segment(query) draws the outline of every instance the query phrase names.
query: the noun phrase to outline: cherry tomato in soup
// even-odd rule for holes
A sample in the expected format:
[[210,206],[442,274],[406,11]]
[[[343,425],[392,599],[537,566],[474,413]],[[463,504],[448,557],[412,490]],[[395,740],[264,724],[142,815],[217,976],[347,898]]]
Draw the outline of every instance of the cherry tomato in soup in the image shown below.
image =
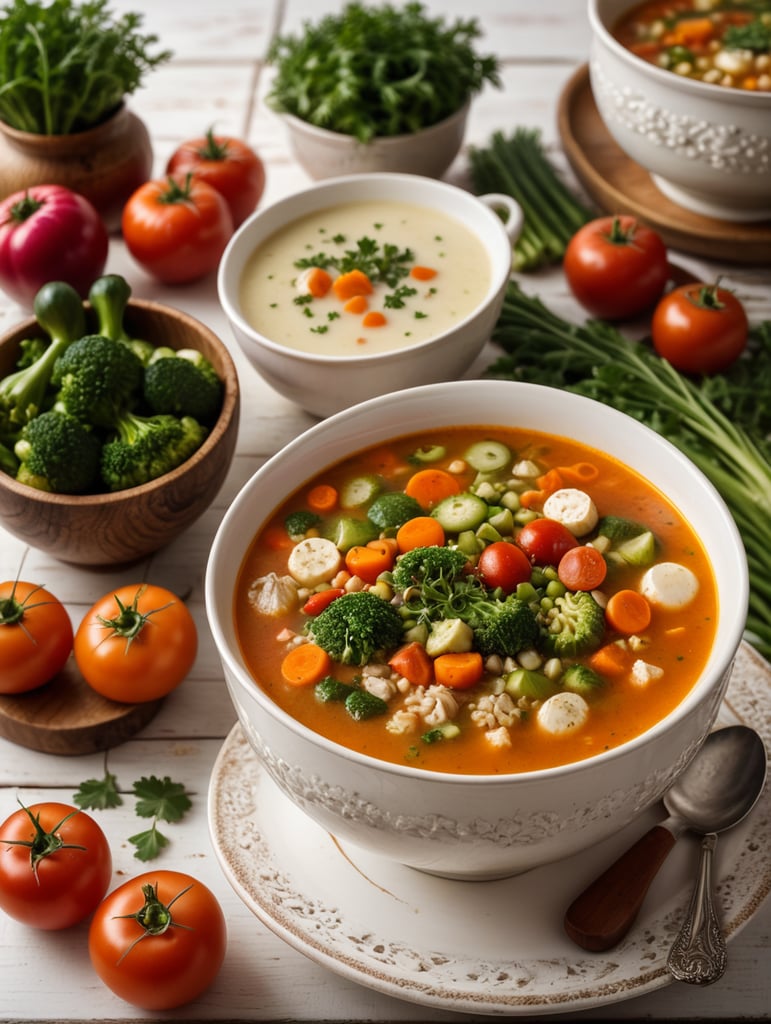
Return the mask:
[[118,887],[101,903],[90,925],[88,941],[90,958],[97,975],[114,993],[134,1006],[149,1010],[166,1010],[191,1002],[210,986],[219,972],[226,952],[227,936],[225,917],[215,895],[202,883],[181,871],[160,870],[142,874]]
[[651,328],[653,344],[658,354],[683,373],[714,374],[725,370],[739,357],[746,347],[749,333],[748,319],[741,303],[732,292],[714,285],[691,283],[676,288],[661,299],[654,311]]
[[74,640],[74,654],[78,667],[87,683],[95,690],[110,699],[126,703],[142,702],[163,697],[182,682],[192,667],[197,653],[197,630],[192,615],[181,599],[165,588],[149,584],[125,585],[106,594],[91,607],[77,629]]
[[189,174],[185,176],[170,176],[164,180],[148,181],[133,193],[124,207],[122,218],[122,234],[130,255],[151,275],[166,284],[179,284],[197,280],[216,269],[222,254],[233,232],[233,220],[226,199],[209,184]]
[[524,526],[517,537],[517,542],[528,557],[535,563],[541,565],[558,565],[564,554],[573,547],[577,546],[578,542],[573,534],[562,524],[554,520],[546,518],[537,518]]
[[65,665],[73,647],[73,628],[67,611],[57,598],[42,587],[31,583],[17,580],[0,582],[0,693],[9,694],[30,691],[50,681]]
[[170,174],[185,174],[189,172],[213,187],[224,197],[230,209],[234,227],[238,227],[255,209],[264,191],[266,178],[264,164],[254,150],[241,140],[227,136],[215,135],[210,129],[205,136],[187,141],[178,147],[168,161],[166,171]]
[[514,544],[502,541],[489,544],[480,554],[477,565],[477,570],[485,585],[494,589],[499,587],[506,593],[512,593],[519,584],[530,580],[532,568],[531,564],[525,552]]
[[662,294],[669,276],[667,252],[661,237],[654,231],[630,216],[609,216],[595,219],[580,228],[570,240],[564,253],[563,268],[568,284],[575,297],[593,317],[610,320],[631,318],[652,307]]
[[89,815],[75,807],[57,802],[44,802],[21,808],[10,815],[0,826],[0,908],[16,920],[41,930],[58,930],[72,926],[91,914],[106,894],[112,875],[112,859],[107,839],[98,824]]
[[558,578],[571,591],[591,591],[601,586],[607,574],[607,564],[601,552],[590,545],[578,545],[565,552],[558,564]]

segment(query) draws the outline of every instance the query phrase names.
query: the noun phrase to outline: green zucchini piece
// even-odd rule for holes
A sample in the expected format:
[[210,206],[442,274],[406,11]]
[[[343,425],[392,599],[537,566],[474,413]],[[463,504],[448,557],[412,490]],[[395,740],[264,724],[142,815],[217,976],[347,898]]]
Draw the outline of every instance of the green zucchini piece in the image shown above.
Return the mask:
[[475,495],[468,492],[449,496],[438,503],[431,513],[448,533],[456,534],[468,530],[475,530],[487,519],[488,505],[484,500]]
[[464,459],[475,471],[488,473],[502,470],[510,463],[512,456],[510,449],[503,443],[492,440],[485,440],[471,445],[464,455]]

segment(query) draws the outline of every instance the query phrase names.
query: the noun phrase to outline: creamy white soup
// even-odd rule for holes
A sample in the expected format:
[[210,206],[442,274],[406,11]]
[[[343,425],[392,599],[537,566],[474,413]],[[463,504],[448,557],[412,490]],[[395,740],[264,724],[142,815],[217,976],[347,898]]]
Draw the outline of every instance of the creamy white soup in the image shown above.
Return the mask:
[[337,205],[300,218],[268,237],[247,260],[240,283],[240,300],[244,318],[267,339],[298,350],[335,356],[368,354],[402,348],[441,334],[468,316],[483,300],[490,286],[490,261],[481,240],[458,220],[433,209],[396,201],[364,202]]

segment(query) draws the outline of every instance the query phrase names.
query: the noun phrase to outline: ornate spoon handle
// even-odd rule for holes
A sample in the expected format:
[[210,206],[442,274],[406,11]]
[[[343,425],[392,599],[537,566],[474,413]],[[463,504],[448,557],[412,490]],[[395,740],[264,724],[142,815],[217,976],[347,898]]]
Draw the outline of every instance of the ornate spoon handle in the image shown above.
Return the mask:
[[674,978],[690,984],[707,985],[715,982],[724,974],[727,962],[727,952],[726,943],[716,915],[711,895],[711,871],[713,854],[717,841],[716,833],[709,833],[702,838],[699,872],[684,923],[673,945],[668,958],[667,967]]

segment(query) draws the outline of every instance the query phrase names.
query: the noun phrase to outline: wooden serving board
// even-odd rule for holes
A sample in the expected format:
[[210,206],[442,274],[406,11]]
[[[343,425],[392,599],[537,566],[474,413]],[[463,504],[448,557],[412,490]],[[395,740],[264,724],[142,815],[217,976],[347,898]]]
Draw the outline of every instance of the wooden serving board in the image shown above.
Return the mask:
[[735,223],[699,215],[675,204],[656,187],[649,173],[625,154],[610,135],[598,112],[591,89],[588,66],[583,64],[570,78],[560,97],[557,116],[558,128],[566,155],[574,172],[590,197],[607,213],[625,213],[635,215],[659,232],[667,245],[690,254],[748,265],[771,265],[771,222]]
[[52,680],[38,689],[21,694],[0,696],[0,736],[24,747],[55,755],[83,755],[109,749],[127,740],[152,719],[163,703],[163,699],[135,704],[124,704],[108,700],[91,688],[84,680],[71,656],[64,669]]

